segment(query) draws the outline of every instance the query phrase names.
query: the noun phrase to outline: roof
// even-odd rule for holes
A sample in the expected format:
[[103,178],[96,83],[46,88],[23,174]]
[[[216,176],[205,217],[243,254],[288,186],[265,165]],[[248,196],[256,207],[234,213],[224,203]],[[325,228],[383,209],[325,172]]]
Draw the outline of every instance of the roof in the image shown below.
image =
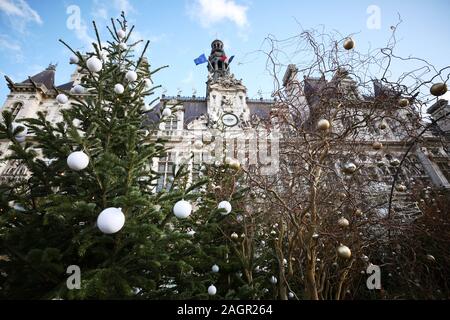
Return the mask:
[[442,99],[440,99],[430,107],[427,109],[427,113],[430,114],[434,113],[435,111],[441,107],[444,107],[448,105],[448,100]]
[[[184,108],[184,128],[187,128],[187,125],[196,119],[205,114],[207,114],[207,103],[206,98],[202,97],[201,98],[191,97],[176,97],[177,102],[181,102]],[[274,102],[270,100],[257,100],[247,99],[247,105],[250,111],[250,117],[255,115],[261,119],[269,119],[271,107]],[[148,124],[158,122],[160,119],[160,112],[166,103],[170,100],[175,97],[163,97],[159,103],[149,112],[147,113],[148,117],[148,121],[145,122]]]
[[61,85],[57,87],[57,89],[62,90],[67,90],[67,91],[71,89],[73,85],[74,82],[72,81]]
[[48,68],[41,72],[32,76],[30,82],[30,78],[20,83],[22,84],[26,84],[31,83],[31,80],[32,81],[37,84],[42,84],[48,89],[52,89],[54,85],[55,73],[55,66],[51,64]]

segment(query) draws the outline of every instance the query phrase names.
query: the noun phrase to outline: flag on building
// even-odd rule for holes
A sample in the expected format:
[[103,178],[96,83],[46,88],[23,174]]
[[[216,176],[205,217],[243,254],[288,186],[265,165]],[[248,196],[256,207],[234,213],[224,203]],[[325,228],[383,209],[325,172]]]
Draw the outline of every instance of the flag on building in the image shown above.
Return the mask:
[[205,63],[208,61],[205,55],[206,54],[203,54],[198,57],[199,58],[194,59],[195,64],[197,65]]
[[234,55],[230,57],[228,61],[229,65],[231,63],[235,56]]
[[223,55],[219,58],[220,60],[225,62],[228,58],[227,57],[225,54]]

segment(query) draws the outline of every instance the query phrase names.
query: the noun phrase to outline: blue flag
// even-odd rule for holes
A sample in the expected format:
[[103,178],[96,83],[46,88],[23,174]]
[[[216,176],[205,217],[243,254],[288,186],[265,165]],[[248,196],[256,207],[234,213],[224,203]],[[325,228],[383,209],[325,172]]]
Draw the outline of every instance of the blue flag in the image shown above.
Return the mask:
[[206,54],[203,54],[198,57],[199,58],[194,59],[195,64],[197,65],[205,63],[208,61],[205,55]]
[[228,61],[229,65],[231,63],[235,56],[234,55],[230,57]]

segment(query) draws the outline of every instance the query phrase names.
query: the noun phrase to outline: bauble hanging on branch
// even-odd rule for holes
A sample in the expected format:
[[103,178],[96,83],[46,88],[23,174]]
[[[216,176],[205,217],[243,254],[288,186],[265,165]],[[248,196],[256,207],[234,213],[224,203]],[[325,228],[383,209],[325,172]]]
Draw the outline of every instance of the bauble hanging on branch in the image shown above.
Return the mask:
[[126,35],[126,33],[123,29],[119,29],[118,31],[117,29],[117,35],[119,39],[120,40],[124,39]]
[[218,273],[219,271],[219,266],[216,264],[214,264],[211,269],[213,273]]
[[56,99],[59,104],[66,104],[68,101],[68,97],[64,94],[61,93],[56,96]]
[[230,202],[226,201],[221,201],[218,205],[218,209],[221,209],[221,214],[223,215],[227,215],[231,212],[232,208]]
[[444,95],[447,91],[448,89],[446,84],[444,83],[437,83],[433,85],[432,86],[430,89],[430,93],[435,96],[440,96]]
[[162,112],[162,116],[165,117],[170,117],[172,114],[172,112],[170,108],[166,107],[165,107]]
[[28,128],[23,124],[15,122],[13,122],[12,125],[12,131],[13,135],[14,133],[17,129],[22,128],[22,131],[17,133],[14,135],[15,139],[19,142],[21,142],[25,141],[28,130]]
[[101,60],[94,56],[92,56],[87,60],[86,65],[90,72],[96,73],[102,70],[103,65]]
[[343,228],[345,228],[349,226],[349,222],[346,218],[342,217],[338,220],[338,225]]
[[402,99],[399,99],[398,103],[400,107],[404,107],[403,108],[408,106],[409,104],[409,100],[405,98],[400,98]]
[[114,87],[114,92],[117,94],[123,94],[124,90],[124,86],[121,84],[116,84]]
[[382,149],[383,146],[381,142],[377,141],[375,141],[372,145],[372,147],[374,150],[378,150]]
[[322,119],[318,121],[317,128],[320,130],[324,131],[329,129],[330,127],[330,123],[329,121],[325,119]]
[[108,234],[112,234],[117,232],[121,230],[124,225],[125,221],[125,217],[121,209],[122,208],[109,207],[111,208],[104,209],[99,215],[97,219],[97,225],[101,232]]
[[349,259],[351,256],[351,251],[348,247],[344,245],[340,245],[337,249],[337,251],[338,255],[342,258]]
[[69,61],[71,65],[72,64],[77,64],[79,63],[79,59],[78,56],[74,55],[72,56],[71,56]]
[[186,218],[191,214],[192,210],[192,206],[189,202],[184,200],[180,200],[175,204],[173,208],[173,212],[177,218],[181,219],[185,219]]
[[345,48],[343,49],[349,50],[353,49],[355,45],[354,40],[351,38],[347,38],[344,42],[343,47]]
[[81,85],[75,85],[72,89],[74,94],[84,94],[85,92],[85,88]]
[[89,162],[89,157],[82,151],[75,151],[70,154],[67,159],[67,163],[70,169],[74,170],[75,171],[79,171],[84,169],[88,166]]
[[215,295],[217,292],[217,290],[215,286],[214,285],[210,285],[208,288],[208,294],[211,295]]
[[136,81],[138,76],[136,72],[131,70],[127,72],[125,76],[126,80],[130,82],[134,82]]

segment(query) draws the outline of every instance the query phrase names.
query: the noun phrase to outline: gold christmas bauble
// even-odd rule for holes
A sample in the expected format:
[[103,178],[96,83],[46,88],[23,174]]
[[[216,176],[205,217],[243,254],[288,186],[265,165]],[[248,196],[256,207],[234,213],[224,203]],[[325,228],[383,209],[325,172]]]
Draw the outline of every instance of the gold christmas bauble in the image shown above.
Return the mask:
[[339,226],[344,228],[349,226],[349,222],[346,218],[342,217],[338,220],[338,224]]
[[344,42],[343,46],[346,50],[350,50],[354,48],[355,44],[352,38],[347,38]]
[[409,104],[409,100],[405,98],[400,98],[402,99],[399,99],[398,103],[400,107],[407,107]]
[[330,127],[330,123],[329,121],[325,119],[322,119],[318,121],[317,127],[319,130],[323,130],[324,131],[329,129]]
[[444,95],[447,91],[448,89],[446,84],[444,83],[437,83],[433,85],[432,86],[430,89],[430,93],[435,96],[440,96]]
[[344,245],[340,245],[337,249],[337,251],[338,255],[342,258],[349,259],[351,256],[351,251],[348,247]]
[[231,168],[235,170],[239,170],[240,168],[240,163],[237,159],[233,159],[229,164],[230,168]]
[[372,144],[372,148],[375,150],[379,150],[382,149],[383,146],[381,142],[377,141]]

